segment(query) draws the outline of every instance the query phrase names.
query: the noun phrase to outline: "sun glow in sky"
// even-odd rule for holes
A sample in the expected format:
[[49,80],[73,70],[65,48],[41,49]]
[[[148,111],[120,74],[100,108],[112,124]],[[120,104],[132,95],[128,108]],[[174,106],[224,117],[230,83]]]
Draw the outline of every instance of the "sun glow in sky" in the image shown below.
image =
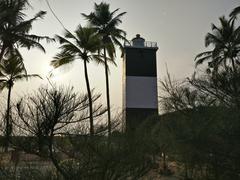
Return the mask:
[[[144,0],[105,0],[110,6],[111,10],[115,10],[116,8],[120,8],[119,12],[127,11],[127,14],[122,18],[123,22],[119,27],[127,32],[127,38],[131,40],[138,33],[148,41],[157,41],[159,48],[157,54],[158,74],[158,78],[163,78],[166,73],[166,63],[169,71],[175,78],[180,79],[191,75],[194,70],[194,58],[196,54],[205,50],[204,45],[204,38],[207,32],[211,32],[211,23],[218,24],[218,17],[223,15],[228,16],[229,12],[240,3],[240,0]],[[48,65],[58,51],[59,44],[55,43],[47,44],[43,42],[43,44],[46,49],[46,55],[38,50],[20,50],[22,51],[26,66],[29,74],[34,73],[40,74],[44,80],[37,79],[16,83],[13,90],[15,98],[26,94],[44,84],[48,84],[47,77],[52,68]],[[67,29],[74,31],[78,24],[86,25],[86,21],[81,17],[81,13],[90,13],[93,9],[94,2],[100,3],[100,0],[49,0],[52,7],[59,18]],[[36,22],[33,27],[32,32],[39,35],[46,35],[52,37],[56,34],[63,35],[63,29],[51,13],[48,8],[44,0],[29,1],[33,8],[26,11],[30,19],[34,14],[40,10],[44,10],[48,12],[44,19]],[[75,90],[81,92],[86,92],[82,62],[78,60],[68,67],[53,71],[53,76],[50,80],[59,85],[74,86]],[[116,61],[117,67],[111,66],[110,82],[111,98],[111,106],[120,110],[122,103],[122,60],[119,52]],[[91,86],[97,92],[103,94],[102,100],[105,104],[105,79],[103,66],[89,63],[89,73]]]

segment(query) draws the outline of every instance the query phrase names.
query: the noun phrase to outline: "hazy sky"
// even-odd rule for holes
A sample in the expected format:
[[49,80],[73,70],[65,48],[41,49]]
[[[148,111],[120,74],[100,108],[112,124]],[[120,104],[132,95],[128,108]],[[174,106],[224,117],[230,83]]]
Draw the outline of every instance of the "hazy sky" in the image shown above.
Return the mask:
[[[240,0],[104,0],[110,4],[111,11],[120,8],[120,12],[127,11],[120,28],[127,32],[127,38],[131,39],[138,33],[148,41],[157,41],[159,48],[157,53],[158,77],[163,78],[166,73],[166,63],[169,71],[175,78],[180,79],[191,75],[194,70],[194,58],[196,54],[205,50],[204,45],[204,38],[207,32],[211,32],[211,23],[218,24],[218,18],[223,15],[227,16],[232,9],[240,4]],[[94,2],[99,3],[101,0],[49,0],[52,7],[67,29],[73,32],[78,24],[85,25],[86,21],[82,18],[80,13],[90,13],[93,9]],[[48,44],[43,43],[47,52],[44,54],[38,50],[22,50],[28,73],[39,73],[44,79],[50,70],[49,63],[58,50],[58,43]],[[48,12],[44,20],[40,20],[35,23],[32,32],[39,35],[47,35],[52,37],[56,34],[62,35],[63,29],[51,13],[48,8],[44,0],[32,0],[31,3],[34,8],[28,11],[29,18],[35,13],[40,10],[44,10]],[[59,85],[61,84],[74,86],[76,91],[82,92],[86,92],[86,88],[84,79],[82,62],[79,61],[64,69],[55,71],[55,77],[51,80]],[[117,109],[121,108],[122,98],[122,60],[119,53],[117,59],[117,67],[112,66],[110,78],[111,102],[112,106]],[[104,68],[91,62],[89,69],[90,82],[95,91],[103,94],[102,100],[105,104],[105,85]],[[47,81],[34,79],[27,82],[20,82],[15,84],[13,92],[15,98],[26,94],[42,85],[47,83]]]

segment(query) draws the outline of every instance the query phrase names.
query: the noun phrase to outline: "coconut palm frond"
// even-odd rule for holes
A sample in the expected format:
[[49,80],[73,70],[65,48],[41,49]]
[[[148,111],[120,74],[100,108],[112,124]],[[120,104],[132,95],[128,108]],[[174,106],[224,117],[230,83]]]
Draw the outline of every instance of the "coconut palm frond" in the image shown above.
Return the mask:
[[4,1],[0,1],[0,16],[1,38],[1,44],[2,48],[1,50],[0,59],[2,60],[3,56],[14,50],[14,46],[16,48],[23,47],[29,49],[33,48],[37,48],[45,52],[45,51],[44,47],[39,42],[46,39],[47,43],[54,41],[55,40],[46,36],[40,36],[29,34],[30,30],[32,29],[32,25],[37,19],[42,18],[43,18],[46,13],[47,12],[42,11],[38,12],[34,17],[28,20],[25,20],[25,18],[26,14],[22,12],[29,6],[29,4],[27,0],[20,0],[16,1],[8,0],[2,0]]
[[233,66],[231,68],[236,70],[235,66],[236,60],[239,55],[240,51],[240,28],[235,28],[235,18],[226,19],[224,16],[219,18],[220,24],[220,26],[215,26],[217,25],[212,24],[212,33],[208,33],[205,38],[205,46],[207,47],[211,45],[213,46],[213,50],[205,52],[199,54],[195,57],[196,65],[196,66],[203,63],[204,62],[209,61],[208,67],[213,69],[214,73],[218,73],[216,72],[223,67],[228,68],[229,66]]
[[212,60],[212,55],[207,55],[209,56],[206,56],[196,59],[195,67],[196,65],[196,67],[200,65],[201,64],[202,64],[207,61]]
[[114,37],[112,38],[114,43],[118,46],[121,52],[121,57],[123,57],[124,53],[124,48],[122,44],[117,38]]
[[98,54],[93,54],[92,57],[93,58],[95,63],[99,64],[104,65],[104,56],[102,56]]
[[4,80],[0,79],[0,92],[4,90],[4,89],[8,87],[8,84],[6,80]]
[[7,75],[11,75],[12,76],[17,75],[23,73],[25,74],[26,72],[25,67],[22,61],[21,57],[20,57],[16,55],[12,54],[11,56],[6,59],[3,60],[0,64],[0,70],[3,74]]
[[200,53],[195,57],[195,59],[193,60],[197,61],[196,60],[205,56],[207,56],[212,55],[212,51],[208,51]]
[[42,79],[42,77],[40,75],[36,74],[22,74],[18,75],[14,77],[14,81],[24,80],[28,80],[30,78],[37,78]]
[[75,44],[66,38],[65,38],[61,36],[57,35],[55,36],[57,40],[58,40],[60,44],[61,44],[63,45],[59,48],[63,50],[63,51],[67,51],[66,52],[71,49],[71,51],[75,53],[80,53],[81,55],[82,51],[78,46],[79,45]]
[[[98,64],[105,65],[104,56],[103,55],[95,54],[93,55],[92,56],[94,60],[94,62],[96,62]],[[117,66],[116,62],[110,58],[108,56],[107,58],[107,62],[109,62],[109,63],[114,65]]]
[[223,41],[213,34],[209,33],[208,33],[205,38],[205,46],[207,47],[211,44],[219,44],[223,43]]
[[64,53],[60,53],[58,54],[54,57],[54,61],[53,59],[50,64],[55,68],[57,68],[64,65],[72,63],[75,59],[75,56],[71,55],[73,54]]
[[21,57],[15,54],[10,54],[12,55],[0,62],[0,80],[1,88],[5,88],[10,86],[12,87],[15,81],[24,80],[24,79],[27,80],[29,76],[29,78],[35,77],[39,77],[42,78],[39,75],[35,74],[28,75],[25,67],[22,61]]
[[230,17],[236,17],[239,13],[240,15],[240,6],[239,6],[235,8],[234,8],[232,12],[230,13]]

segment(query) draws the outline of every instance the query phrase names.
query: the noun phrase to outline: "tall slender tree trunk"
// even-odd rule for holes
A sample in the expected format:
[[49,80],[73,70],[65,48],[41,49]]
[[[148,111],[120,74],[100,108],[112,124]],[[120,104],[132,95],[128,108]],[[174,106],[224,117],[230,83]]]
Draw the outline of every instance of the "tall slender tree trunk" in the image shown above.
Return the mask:
[[53,153],[53,139],[54,137],[52,133],[51,133],[50,137],[47,138],[49,138],[48,140],[49,156],[53,164],[57,170],[64,178],[66,180],[70,180],[70,178],[69,174],[68,174],[63,170],[59,164],[59,162],[55,157]]
[[9,151],[8,150],[10,139],[11,130],[10,129],[10,110],[11,106],[10,108],[11,93],[12,87],[12,83],[10,82],[8,86],[10,86],[7,88],[9,88],[8,92],[7,105],[6,121],[6,129],[5,144],[5,152]]
[[237,77],[236,78],[237,74],[237,70],[235,65],[234,58],[231,58],[232,65],[233,69],[234,79],[233,77],[233,82],[234,94],[237,107],[239,107],[240,105],[240,103],[237,97],[239,96],[238,94],[238,90],[237,86],[238,88],[236,79]]
[[94,135],[94,131],[93,118],[93,111],[92,102],[92,98],[90,86],[88,76],[87,66],[87,62],[88,61],[84,60],[84,68],[85,78],[87,89],[88,96],[89,102],[89,109],[90,125],[90,135],[92,136]]
[[0,52],[0,64],[2,61],[5,49],[4,45],[3,45]]
[[106,92],[107,104],[108,120],[108,135],[112,134],[111,133],[111,116],[110,105],[110,101],[109,86],[109,82],[108,71],[108,67],[106,53],[106,49],[104,46],[104,60],[105,68],[106,84]]
[[165,151],[163,154],[163,172],[166,173],[167,169],[166,156]]
[[5,49],[6,49],[4,45],[3,45],[0,52],[0,63],[2,61],[4,54]]
[[234,74],[236,75],[236,71],[237,73],[235,63],[233,58],[231,58],[233,69]]

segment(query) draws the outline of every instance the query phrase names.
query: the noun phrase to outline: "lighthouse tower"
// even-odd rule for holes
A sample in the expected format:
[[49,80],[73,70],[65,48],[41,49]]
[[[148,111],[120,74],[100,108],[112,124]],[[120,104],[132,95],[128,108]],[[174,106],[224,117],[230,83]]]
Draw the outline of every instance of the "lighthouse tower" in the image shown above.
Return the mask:
[[124,46],[123,71],[123,105],[124,115],[126,130],[134,130],[137,126],[142,121],[151,115],[158,114],[158,106],[157,83],[157,74],[156,57],[156,53],[158,49],[156,42],[148,42],[138,34],[134,37],[130,43],[125,43]]

